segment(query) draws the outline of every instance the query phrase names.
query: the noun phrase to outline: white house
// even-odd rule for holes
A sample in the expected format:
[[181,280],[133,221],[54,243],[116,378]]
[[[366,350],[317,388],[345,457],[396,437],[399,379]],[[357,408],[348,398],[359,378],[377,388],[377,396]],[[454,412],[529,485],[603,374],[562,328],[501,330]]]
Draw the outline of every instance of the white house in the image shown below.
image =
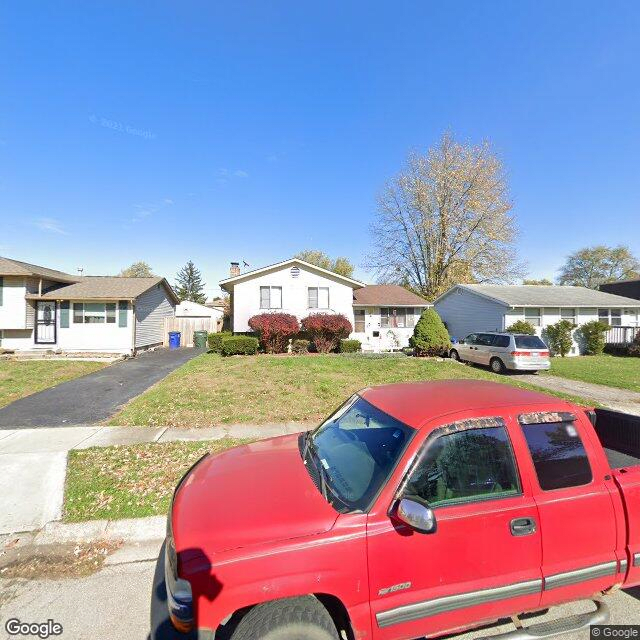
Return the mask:
[[210,319],[221,323],[225,312],[222,307],[214,306],[209,306],[189,301],[182,301],[175,308],[175,317]]
[[365,350],[377,351],[401,348],[408,345],[408,339],[421,312],[430,305],[423,299],[396,285],[378,285],[368,286],[357,280],[343,276],[298,259],[293,258],[269,266],[242,273],[237,262],[231,264],[231,277],[220,282],[221,288],[230,294],[231,329],[237,333],[251,332],[248,322],[252,316],[266,312],[279,312],[292,314],[300,320],[312,313],[339,313],[347,317],[355,329],[350,336],[361,341]]
[[[578,326],[590,321],[599,319],[614,327],[619,326],[640,327],[640,301],[604,292],[581,287],[567,286],[501,285],[466,284],[454,286],[434,301],[434,307],[445,323],[451,336],[460,339],[473,332],[482,331],[502,331],[518,320],[525,320],[535,326],[538,334],[545,338],[545,328],[561,319],[568,319]],[[577,355],[583,352],[583,347],[574,334],[574,345],[570,355]]]
[[19,351],[30,350],[53,350],[67,352],[99,352],[132,354],[139,350],[163,344],[163,321],[166,316],[173,316],[178,299],[168,282],[162,277],[134,278],[102,276],[79,277],[31,264],[0,257],[0,348]]

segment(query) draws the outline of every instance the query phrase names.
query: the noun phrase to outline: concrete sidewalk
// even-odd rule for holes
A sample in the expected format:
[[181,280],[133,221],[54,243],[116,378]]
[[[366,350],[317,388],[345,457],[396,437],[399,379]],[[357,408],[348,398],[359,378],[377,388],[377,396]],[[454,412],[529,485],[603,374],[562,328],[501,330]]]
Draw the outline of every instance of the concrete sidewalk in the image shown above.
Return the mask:
[[0,534],[6,534],[41,530],[47,524],[61,519],[68,450],[141,443],[159,442],[215,440],[226,437],[243,438],[265,438],[302,431],[311,427],[295,423],[264,425],[235,425],[197,429],[184,429],[168,427],[149,428],[125,427],[63,427],[28,429],[0,430]]

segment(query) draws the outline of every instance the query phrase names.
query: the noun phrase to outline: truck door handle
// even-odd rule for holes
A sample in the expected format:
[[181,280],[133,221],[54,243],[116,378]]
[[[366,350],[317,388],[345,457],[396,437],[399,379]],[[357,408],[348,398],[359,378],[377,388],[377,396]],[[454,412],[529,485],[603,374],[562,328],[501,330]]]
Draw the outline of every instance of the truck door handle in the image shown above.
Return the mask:
[[511,520],[510,525],[511,534],[514,536],[522,536],[529,535],[535,533],[536,529],[536,524],[535,519],[527,517],[522,518],[518,518]]

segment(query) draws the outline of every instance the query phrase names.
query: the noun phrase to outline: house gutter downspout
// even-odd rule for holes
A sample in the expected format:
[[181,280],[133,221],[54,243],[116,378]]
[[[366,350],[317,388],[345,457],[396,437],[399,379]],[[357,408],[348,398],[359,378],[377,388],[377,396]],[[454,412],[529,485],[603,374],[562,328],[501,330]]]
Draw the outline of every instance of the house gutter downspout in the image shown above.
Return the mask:
[[136,326],[135,303],[135,299],[131,299],[132,317],[132,343],[131,356],[135,355],[136,349],[135,344],[136,346]]

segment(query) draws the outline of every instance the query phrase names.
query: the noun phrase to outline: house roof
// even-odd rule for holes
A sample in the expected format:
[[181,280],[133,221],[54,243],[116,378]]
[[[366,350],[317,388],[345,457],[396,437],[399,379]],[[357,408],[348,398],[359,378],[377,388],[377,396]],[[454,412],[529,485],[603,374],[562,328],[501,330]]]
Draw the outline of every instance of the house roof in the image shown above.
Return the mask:
[[44,278],[61,282],[77,282],[81,278],[67,273],[4,257],[0,257],[0,276],[10,275],[19,276],[31,276]]
[[538,285],[503,285],[461,284],[453,287],[438,298],[435,302],[437,302],[458,288],[472,292],[510,307],[568,307],[572,308],[581,307],[640,307],[640,301],[625,297],[583,287],[554,285],[550,286]]
[[600,290],[609,293],[629,297],[640,300],[640,279],[636,279],[622,280],[600,285]]
[[353,298],[353,304],[363,306],[425,306],[432,306],[429,302],[403,287],[398,285],[382,284],[384,285],[368,285],[354,291]]
[[178,304],[179,299],[165,278],[159,277],[149,277],[143,278],[112,276],[85,276],[75,283],[50,291],[39,296],[35,294],[26,296],[30,299],[57,300],[108,300],[135,299],[156,285],[163,284],[171,298]]
[[269,271],[296,264],[321,273],[334,279],[341,280],[346,284],[354,288],[364,287],[365,284],[356,280],[325,269],[297,258],[291,258],[286,260],[267,266],[242,273],[240,275],[221,280],[218,284],[225,290],[229,292],[233,285],[246,279],[250,279]]

